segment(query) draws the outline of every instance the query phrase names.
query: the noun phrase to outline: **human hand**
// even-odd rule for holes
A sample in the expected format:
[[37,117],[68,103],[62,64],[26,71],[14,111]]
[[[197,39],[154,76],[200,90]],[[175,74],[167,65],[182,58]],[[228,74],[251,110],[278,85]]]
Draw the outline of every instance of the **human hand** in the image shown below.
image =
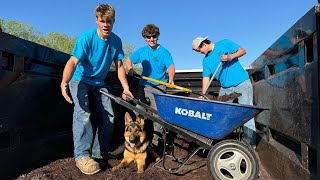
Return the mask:
[[174,83],[173,79],[169,79],[169,82],[165,85],[170,88],[174,88]]
[[122,94],[122,98],[127,101],[131,100],[134,96],[132,94],[129,90],[124,90]]
[[201,96],[197,97],[199,99],[208,99],[206,100],[210,99],[207,95],[209,94],[201,94],[203,95],[199,94],[197,94]]
[[199,96],[198,99],[205,99],[205,97],[203,96]]
[[219,55],[221,56],[221,61],[223,62],[228,61],[232,59],[230,55],[228,55],[228,52],[225,52],[223,55],[220,51]]
[[225,61],[223,62],[227,61],[230,61],[231,60],[231,56],[227,54],[225,54],[221,56],[221,61]]
[[131,76],[139,76],[132,67],[128,72],[128,75]]
[[62,94],[62,95],[66,101],[70,103],[71,105],[73,102],[69,95],[68,94],[68,89],[69,91],[68,84],[69,83],[62,82],[60,86]]

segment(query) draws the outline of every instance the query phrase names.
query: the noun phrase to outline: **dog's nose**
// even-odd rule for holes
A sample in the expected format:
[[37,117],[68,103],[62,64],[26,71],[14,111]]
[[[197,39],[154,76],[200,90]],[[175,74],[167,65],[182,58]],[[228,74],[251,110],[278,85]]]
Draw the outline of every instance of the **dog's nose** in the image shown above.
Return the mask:
[[132,144],[133,142],[134,144],[135,138],[134,136],[130,136],[129,139],[129,140]]

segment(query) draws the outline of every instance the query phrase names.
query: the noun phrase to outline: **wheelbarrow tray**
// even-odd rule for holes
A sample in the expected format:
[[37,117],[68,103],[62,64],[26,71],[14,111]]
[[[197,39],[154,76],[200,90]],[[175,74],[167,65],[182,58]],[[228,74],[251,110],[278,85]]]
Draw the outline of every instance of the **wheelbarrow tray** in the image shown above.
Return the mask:
[[161,118],[168,122],[209,138],[219,140],[229,135],[232,131],[241,126],[256,115],[266,109],[262,108],[256,106],[239,104],[235,103],[231,103],[209,100],[200,99],[180,96],[165,94],[160,94],[154,93],[154,96],[158,111]]

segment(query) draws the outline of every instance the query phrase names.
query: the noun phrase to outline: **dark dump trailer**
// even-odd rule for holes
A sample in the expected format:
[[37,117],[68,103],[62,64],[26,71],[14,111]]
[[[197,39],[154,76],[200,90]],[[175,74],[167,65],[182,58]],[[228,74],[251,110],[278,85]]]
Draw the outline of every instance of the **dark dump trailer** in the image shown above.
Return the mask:
[[265,168],[274,179],[320,179],[320,132],[319,109],[319,89],[320,27],[319,4],[313,7],[288,30],[251,64],[249,70],[254,89],[254,104],[258,106],[269,107],[270,111],[264,111],[255,118],[260,139],[257,149],[261,162]]
[[4,179],[11,178],[33,168],[38,167],[49,161],[69,155],[72,150],[73,145],[71,127],[72,129],[72,106],[68,105],[61,95],[60,90],[61,77],[64,66],[70,55],[30,42],[2,32],[0,32],[0,179]]

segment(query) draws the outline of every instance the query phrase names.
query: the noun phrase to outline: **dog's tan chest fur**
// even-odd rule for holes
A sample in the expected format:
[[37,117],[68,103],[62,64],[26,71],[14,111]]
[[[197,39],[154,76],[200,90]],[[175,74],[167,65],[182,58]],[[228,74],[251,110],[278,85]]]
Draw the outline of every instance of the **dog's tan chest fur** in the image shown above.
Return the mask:
[[147,151],[151,153],[151,155],[155,156],[157,161],[160,159],[159,155],[154,152],[149,145],[149,141],[147,140],[146,139],[146,134],[144,130],[144,119],[141,117],[139,115],[134,123],[132,119],[128,112],[126,112],[125,117],[125,131],[124,135],[125,139],[125,146],[124,157],[120,164],[112,168],[112,171],[115,171],[121,168],[123,168],[133,161],[137,163],[138,173],[142,173],[144,171],[147,155]]

